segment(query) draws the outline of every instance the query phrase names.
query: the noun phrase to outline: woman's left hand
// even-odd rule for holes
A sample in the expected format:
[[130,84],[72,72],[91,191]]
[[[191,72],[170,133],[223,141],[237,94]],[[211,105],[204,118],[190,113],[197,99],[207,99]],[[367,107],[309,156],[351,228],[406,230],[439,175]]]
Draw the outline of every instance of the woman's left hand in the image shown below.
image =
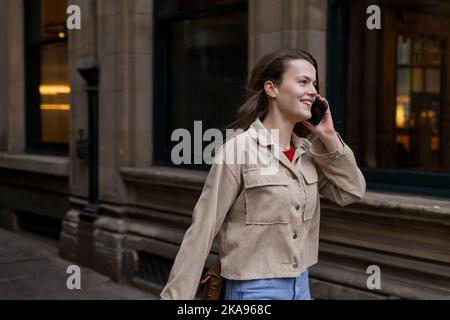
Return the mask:
[[341,151],[343,150],[343,146],[338,137],[335,131],[330,109],[329,105],[326,99],[317,94],[316,99],[319,99],[324,102],[328,105],[328,107],[324,115],[324,116],[319,124],[315,126],[310,123],[306,120],[302,122],[303,125],[321,140],[324,145],[325,145],[329,152]]
[[327,100],[318,94],[317,94],[316,98],[325,103],[329,106],[328,107],[324,115],[324,116],[319,124],[315,126],[310,123],[306,120],[302,122],[303,125],[315,135],[319,137],[319,138],[329,136],[327,135],[333,134],[336,132],[335,131],[329,105]]

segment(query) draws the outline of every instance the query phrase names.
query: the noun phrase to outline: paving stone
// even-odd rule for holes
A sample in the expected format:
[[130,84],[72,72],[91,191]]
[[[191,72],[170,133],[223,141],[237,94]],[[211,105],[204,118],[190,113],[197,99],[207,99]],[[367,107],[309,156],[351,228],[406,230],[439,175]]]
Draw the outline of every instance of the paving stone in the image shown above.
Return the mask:
[[71,290],[67,288],[67,279],[72,275],[67,273],[67,268],[75,263],[63,259],[57,256],[57,248],[48,244],[0,228],[0,299],[7,300],[16,299],[20,300],[29,299],[56,300],[74,300],[78,299],[89,300],[158,300],[159,296],[127,285],[119,285],[106,276],[84,267],[80,266],[81,280],[81,289]]

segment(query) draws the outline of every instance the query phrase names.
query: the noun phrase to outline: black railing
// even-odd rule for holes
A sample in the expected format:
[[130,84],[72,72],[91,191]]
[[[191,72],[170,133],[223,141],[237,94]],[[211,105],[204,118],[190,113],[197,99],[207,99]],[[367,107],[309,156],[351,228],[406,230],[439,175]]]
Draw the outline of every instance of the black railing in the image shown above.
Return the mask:
[[[98,99],[98,94],[99,72],[98,68],[94,67],[93,68],[79,69],[78,71],[87,84],[86,91],[88,95],[88,128],[89,134],[85,141],[84,139],[77,140],[77,155],[82,158],[87,156],[87,159],[89,167],[89,189],[88,204],[80,212],[79,218],[88,221],[92,221],[97,218],[98,208],[99,180],[99,165],[98,167],[99,157],[98,153],[99,151],[99,122]],[[88,150],[80,150],[84,148]]]

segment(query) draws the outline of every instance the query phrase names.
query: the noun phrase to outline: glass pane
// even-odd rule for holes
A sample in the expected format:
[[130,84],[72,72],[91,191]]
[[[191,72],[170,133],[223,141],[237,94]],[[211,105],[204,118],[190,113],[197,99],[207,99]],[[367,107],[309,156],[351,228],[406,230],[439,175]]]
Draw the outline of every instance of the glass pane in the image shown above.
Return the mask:
[[430,119],[431,135],[431,150],[435,152],[438,152],[440,148],[440,122],[439,124],[441,105],[439,100],[439,96],[434,96],[434,100],[433,97],[430,102],[430,109],[428,112],[428,118]]
[[68,126],[70,105],[69,104],[70,89],[68,71],[67,42],[63,42],[49,45],[41,46],[41,74],[39,90],[40,94],[41,132],[41,141],[49,143],[68,143],[69,131],[69,126]]
[[[171,131],[178,128],[185,128],[193,134],[194,121],[202,120],[202,130],[204,131],[209,128],[221,128],[233,121],[235,113],[244,96],[247,67],[247,12],[237,12],[222,15],[173,23],[171,59],[171,79],[169,91],[171,100],[169,114],[169,127]],[[169,144],[176,144],[169,141]]]
[[440,76],[441,70],[436,68],[427,68],[425,71],[425,82],[426,80],[425,91],[428,93],[440,93],[440,85],[441,81]]
[[[350,23],[348,31],[340,27],[340,32],[349,31],[348,43],[344,57],[359,57],[348,62],[346,68],[348,74],[342,77],[347,83],[346,93],[340,93],[338,89],[330,91],[334,97],[346,101],[344,117],[341,119],[347,136],[362,167],[368,168],[368,173],[373,183],[407,183],[408,176],[417,177],[411,184],[426,186],[431,186],[431,181],[420,180],[418,172],[443,173],[450,173],[450,149],[449,120],[450,110],[448,86],[450,62],[447,58],[449,52],[447,32],[437,28],[448,25],[448,17],[438,14],[420,12],[408,13],[407,1],[392,1],[401,3],[395,9],[395,15],[387,18],[398,32],[394,37],[370,37],[370,31],[362,32],[357,23]],[[381,54],[360,56],[362,47],[368,47]],[[339,48],[339,41],[332,41],[330,49]],[[360,9],[350,4],[350,12],[356,12]],[[343,18],[336,14],[336,20]],[[330,83],[329,87],[334,88],[334,83]],[[430,173],[429,177],[439,177]]]
[[406,64],[410,64],[411,48],[411,39],[400,35],[398,38],[397,49],[397,64],[399,65]]
[[396,101],[396,127],[399,128],[405,128],[409,127],[410,123],[410,97],[408,96],[404,96],[398,95]]
[[424,62],[428,65],[435,65],[437,66],[441,65],[441,54],[440,41],[436,40],[426,39],[424,42]]
[[68,4],[67,0],[41,0],[41,4],[40,31],[42,40],[63,39],[67,36],[66,28],[66,24],[67,14],[66,12]]
[[422,39],[418,38],[417,38],[413,40],[413,45],[412,64],[415,65],[423,65],[424,61],[423,54],[423,43]]
[[[410,105],[410,89],[411,81],[410,77],[411,73],[409,68],[402,67],[397,69],[397,94],[396,98],[395,119],[395,124],[398,131],[395,138],[396,139],[397,151],[398,152],[403,154],[409,152],[410,148],[410,140],[407,132],[403,130],[409,127]],[[405,61],[401,61],[403,59],[396,59],[402,63],[400,64],[405,64]],[[401,50],[397,51],[398,55],[402,54]]]
[[446,166],[440,163],[440,121],[441,107],[440,102],[442,98],[441,85],[441,74],[444,70],[440,67],[431,67],[440,63],[441,47],[438,41],[422,38],[417,38],[412,41],[413,45],[412,66],[408,68],[405,58],[399,55],[406,55],[400,42],[405,40],[399,36],[397,55],[397,70],[395,128],[395,153],[396,163],[389,164],[391,166],[406,169],[426,171],[442,170]]
[[421,68],[413,68],[412,71],[412,91],[415,92],[422,92],[424,91],[423,84],[423,69]]
[[399,68],[397,72],[397,95],[408,96],[409,96],[410,92],[410,69],[408,68]]

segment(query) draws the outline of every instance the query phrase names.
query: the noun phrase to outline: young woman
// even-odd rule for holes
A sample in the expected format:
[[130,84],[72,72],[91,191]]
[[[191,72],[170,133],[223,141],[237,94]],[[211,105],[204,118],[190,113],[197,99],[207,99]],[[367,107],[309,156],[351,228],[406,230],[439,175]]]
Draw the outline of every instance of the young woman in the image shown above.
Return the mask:
[[[318,68],[315,59],[305,51],[291,49],[265,55],[254,66],[248,86],[246,102],[240,107],[234,127],[245,131],[226,142],[217,154],[208,175],[200,197],[194,209],[192,223],[185,235],[166,284],[160,295],[162,299],[194,299],[206,259],[217,233],[222,276],[225,280],[225,300],[277,299],[288,300],[310,300],[308,281],[308,268],[317,263],[318,253],[320,210],[319,194],[342,206],[355,202],[362,198],[366,187],[364,178],[357,166],[353,153],[334,129],[331,113],[329,107],[320,123],[315,126],[306,121],[311,117],[311,107],[315,99],[326,100],[318,94]],[[300,137],[309,130],[311,140]],[[266,171],[268,162],[277,170]]]

